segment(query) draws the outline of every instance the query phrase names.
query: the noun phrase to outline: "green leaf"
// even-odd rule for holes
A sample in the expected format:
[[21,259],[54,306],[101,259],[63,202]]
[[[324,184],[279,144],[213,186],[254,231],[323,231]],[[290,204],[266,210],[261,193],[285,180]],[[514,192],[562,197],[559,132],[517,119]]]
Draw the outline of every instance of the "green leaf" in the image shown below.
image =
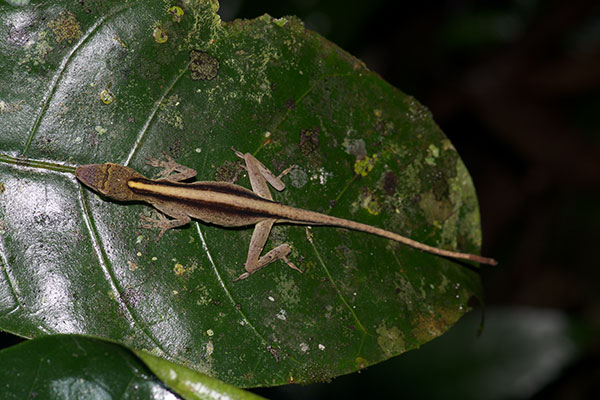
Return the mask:
[[[288,382],[314,382],[349,373],[413,349],[443,333],[467,311],[469,298],[482,295],[477,270],[367,234],[327,227],[276,226],[266,248],[287,242],[294,248],[290,257],[305,273],[299,274],[280,261],[237,283],[232,282],[242,271],[252,229],[226,229],[194,222],[188,227],[167,232],[159,244],[155,242],[156,233],[140,228],[140,216],[151,212],[147,206],[118,204],[101,198],[81,186],[72,175],[75,165],[110,161],[128,165],[151,177],[156,173],[144,161],[165,152],[198,171],[198,180],[235,179],[241,172],[230,147],[251,152],[274,171],[298,165],[285,179],[288,189],[273,195],[277,201],[381,227],[438,247],[476,253],[481,242],[477,200],[469,174],[454,148],[422,105],[383,81],[361,62],[291,18],[275,19],[266,15],[253,20],[219,21],[216,1],[185,1],[178,3],[184,15],[163,1],[112,1],[77,3],[63,0],[22,6],[0,3],[0,302],[0,328],[28,338],[54,333],[76,333],[105,338],[155,355],[240,386],[278,385]],[[247,177],[241,176],[237,183],[248,187]]]
[[31,398],[48,399],[117,399],[173,399],[178,398],[154,376],[142,362],[129,351],[118,345],[84,337],[56,335],[35,339],[0,351],[0,384],[2,388],[2,398],[6,400]]
[[134,352],[141,358],[154,373],[172,388],[176,392],[186,399],[217,399],[222,400],[229,399],[252,400],[259,400],[264,398],[249,392],[247,392],[205,375],[191,370],[182,366],[170,362],[142,351]]

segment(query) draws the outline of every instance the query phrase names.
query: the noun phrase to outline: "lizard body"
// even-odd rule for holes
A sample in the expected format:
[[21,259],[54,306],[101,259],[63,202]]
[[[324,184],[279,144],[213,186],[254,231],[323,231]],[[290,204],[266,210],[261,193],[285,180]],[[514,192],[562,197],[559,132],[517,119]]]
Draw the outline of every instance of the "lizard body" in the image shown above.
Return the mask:
[[[289,244],[282,244],[261,257],[262,251],[274,223],[284,223],[334,226],[378,235],[436,255],[479,262],[484,264],[497,265],[495,260],[477,255],[457,252],[441,249],[421,243],[395,233],[372,226],[274,202],[267,185],[268,181],[276,190],[282,190],[286,187],[280,179],[289,169],[277,177],[249,153],[243,154],[236,151],[236,155],[245,160],[253,191],[232,183],[205,181],[187,183],[181,182],[196,175],[195,170],[177,164],[169,157],[167,161],[151,160],[150,165],[164,167],[163,178],[154,180],[145,177],[131,168],[112,163],[84,165],[77,168],[76,176],[85,185],[109,198],[119,201],[140,201],[149,203],[161,212],[158,220],[144,216],[147,228],[157,227],[161,229],[158,238],[162,236],[166,230],[187,224],[194,218],[204,222],[227,227],[255,226],[245,267],[246,272],[237,279],[244,279],[261,268],[281,258],[291,267],[298,270],[286,257],[290,250]],[[174,219],[169,220],[163,215],[168,215]]]

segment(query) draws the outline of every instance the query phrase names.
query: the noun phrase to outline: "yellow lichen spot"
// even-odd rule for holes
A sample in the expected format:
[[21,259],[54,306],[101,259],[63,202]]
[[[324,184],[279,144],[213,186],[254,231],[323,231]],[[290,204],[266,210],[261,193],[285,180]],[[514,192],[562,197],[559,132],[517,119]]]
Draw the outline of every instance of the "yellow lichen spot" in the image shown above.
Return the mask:
[[371,198],[369,202],[367,203],[366,208],[369,213],[373,215],[378,215],[382,210],[382,206],[380,202],[379,202],[377,198]]
[[278,18],[273,20],[273,23],[280,27],[283,27],[288,22],[287,18],[283,17],[282,18]]
[[355,360],[356,367],[360,369],[363,369],[367,367],[368,365],[368,361],[365,359],[361,357],[357,357]]
[[82,33],[80,24],[75,15],[71,12],[63,11],[53,20],[48,24],[54,34],[57,42],[60,43],[66,40],[70,45],[75,40],[79,39]]
[[168,38],[168,36],[166,32],[162,27],[159,26],[154,29],[153,34],[154,39],[156,43],[162,44],[167,42]]
[[176,22],[180,22],[184,14],[184,12],[182,8],[178,6],[173,6],[169,8],[167,12],[172,15],[173,15],[173,21]]
[[368,157],[368,156],[362,159],[356,161],[354,165],[354,170],[357,175],[366,176],[373,169],[375,162],[377,159],[377,154],[375,154],[371,157]]
[[434,166],[436,163],[436,159],[439,158],[440,152],[438,147],[433,144],[432,144],[428,147],[427,152],[428,156],[425,158],[425,162],[429,165],[430,165]]
[[176,263],[173,269],[174,272],[179,276],[183,276],[183,275],[185,272],[185,268],[182,264],[178,263]]
[[6,189],[5,185],[2,183],[0,183],[0,194],[4,193]]
[[100,92],[99,96],[102,102],[107,105],[112,103],[113,102],[115,97],[108,89],[105,89]]
[[107,129],[99,125],[95,127],[95,131],[100,135],[107,133]]

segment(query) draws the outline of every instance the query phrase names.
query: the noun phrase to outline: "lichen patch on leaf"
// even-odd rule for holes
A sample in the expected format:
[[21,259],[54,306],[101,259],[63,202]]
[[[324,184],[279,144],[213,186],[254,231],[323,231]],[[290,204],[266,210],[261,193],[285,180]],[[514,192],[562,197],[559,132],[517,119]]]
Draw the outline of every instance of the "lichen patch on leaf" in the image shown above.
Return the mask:
[[385,321],[382,324],[378,326],[376,330],[377,335],[377,342],[382,351],[388,356],[395,355],[404,352],[405,348],[405,342],[401,330],[397,327],[393,326],[390,328],[387,327]]
[[166,100],[161,103],[160,108],[161,111],[158,116],[159,120],[168,124],[175,128],[182,130],[184,128],[183,117],[182,113],[177,109],[181,103],[179,96],[175,95],[170,95]]
[[300,140],[299,147],[301,151],[304,155],[308,155],[317,149],[319,145],[319,129],[320,128],[316,127],[312,129],[305,129],[301,130],[300,135]]
[[433,225],[439,227],[449,218],[453,211],[451,203],[445,199],[437,200],[432,192],[422,193],[419,204],[425,215],[428,222]]
[[215,180],[217,181],[233,183],[236,182],[240,175],[243,170],[239,162],[233,162],[227,159],[222,165],[218,167],[215,173]]
[[71,44],[75,40],[80,38],[82,33],[81,29],[81,25],[73,12],[63,11],[53,20],[48,24],[54,34],[55,38],[58,43],[65,41]]
[[112,103],[113,102],[115,97],[113,93],[108,89],[103,89],[100,93],[99,95],[101,102],[107,105]]
[[153,36],[156,43],[162,44],[167,42],[168,40],[168,35],[166,31],[163,27],[159,26],[158,26],[154,28],[153,32]]
[[190,53],[190,62],[188,68],[190,71],[192,80],[212,80],[218,75],[219,67],[219,61],[204,51],[196,50],[192,50]]
[[176,22],[181,22],[181,20],[184,14],[184,12],[182,8],[178,6],[173,6],[169,8],[167,12],[173,16],[173,21]]
[[369,172],[373,169],[378,157],[376,153],[373,156],[369,157],[368,156],[363,159],[357,160],[354,165],[354,170],[357,175],[367,176]]
[[355,139],[345,138],[343,142],[343,146],[346,152],[347,153],[354,156],[358,159],[363,159],[367,157],[366,145],[364,139]]

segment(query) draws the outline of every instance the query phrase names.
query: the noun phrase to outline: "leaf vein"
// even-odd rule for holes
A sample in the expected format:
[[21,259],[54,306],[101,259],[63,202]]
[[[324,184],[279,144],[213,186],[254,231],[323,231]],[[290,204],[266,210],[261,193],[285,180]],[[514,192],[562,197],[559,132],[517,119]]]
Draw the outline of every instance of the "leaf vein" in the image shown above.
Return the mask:
[[261,335],[253,324],[242,311],[242,310],[236,307],[236,302],[233,297],[231,293],[226,286],[225,283],[218,270],[210,252],[204,236],[200,228],[200,225],[197,221],[196,224],[197,232],[202,243],[202,247],[205,252],[217,279],[219,284],[223,291],[235,310],[240,314],[245,322],[264,345],[265,349],[268,344],[265,338]]
[[128,166],[138,149],[140,148],[141,144],[145,138],[148,131],[150,125],[154,119],[161,105],[168,94],[172,91],[174,87],[188,69],[187,64],[164,90],[159,99],[155,102],[153,107],[149,115],[141,129],[138,134],[136,140],[133,145],[123,165]]
[[342,293],[321,256],[319,251],[315,245],[313,240],[308,240],[312,247],[318,260],[321,265],[338,296],[344,305],[353,317],[358,327],[363,333],[363,335],[368,335],[368,332]]
[[129,321],[132,327],[137,326],[142,333],[148,338],[153,345],[165,354],[170,354],[165,351],[159,340],[154,337],[144,324],[138,321],[132,310],[124,300],[119,295],[121,292],[119,288],[117,279],[109,266],[109,262],[108,258],[103,250],[103,246],[100,240],[99,235],[93,223],[93,218],[90,213],[88,205],[84,197],[83,189],[79,185],[79,201],[82,212],[82,216],[100,266],[105,277],[111,289],[115,294],[114,299],[119,303],[119,308],[123,311],[125,316]]
[[1,266],[3,266],[2,271],[6,278],[8,285],[13,296],[17,304],[17,306],[10,310],[4,315],[8,315],[20,309],[25,310],[24,304],[21,300],[16,279],[12,275],[6,254],[6,250],[4,246],[4,241],[0,239],[0,258]]
[[133,6],[130,4],[116,9],[114,13],[106,15],[105,17],[101,18],[93,25],[87,31],[73,47],[70,53],[63,60],[59,66],[49,86],[49,90],[43,100],[41,108],[30,131],[22,152],[20,156],[24,156],[28,151],[41,123],[42,119],[48,110],[50,102],[57,90],[58,84],[62,79],[67,68],[67,67],[78,51],[93,33],[108,20]]

